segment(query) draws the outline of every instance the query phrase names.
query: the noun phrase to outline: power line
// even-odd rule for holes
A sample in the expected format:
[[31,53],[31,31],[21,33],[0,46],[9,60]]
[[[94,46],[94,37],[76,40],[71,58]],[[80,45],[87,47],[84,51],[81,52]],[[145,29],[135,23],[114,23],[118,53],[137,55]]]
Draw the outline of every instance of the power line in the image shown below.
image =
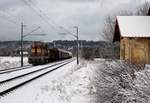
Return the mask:
[[32,7],[31,3],[28,2],[30,1],[23,0],[23,2],[33,10],[43,21],[51,27],[56,30],[57,33],[59,33],[59,32],[53,25],[48,22],[50,21],[47,21],[43,15],[42,13],[41,15],[42,11],[38,12],[40,11],[38,11],[33,7]]
[[[52,22],[52,24],[56,25],[59,29],[62,29],[65,30],[67,33],[74,34],[72,33],[67,29],[57,24],[47,15],[43,12],[42,12],[42,10],[38,7],[36,6],[39,10],[42,14],[43,13],[44,16],[45,14],[45,16],[48,20]],[[34,5],[33,1],[29,1],[33,4]]]
[[29,2],[37,8],[40,12],[40,14],[41,12],[44,17],[45,15],[46,20],[47,18],[49,22],[50,20],[52,24],[50,25],[55,25],[59,27],[47,14],[46,16],[46,13],[42,11],[39,7],[34,4],[33,1],[28,0],[30,1]]
[[35,29],[23,36],[24,37],[29,36],[27,35],[32,35],[30,34],[38,30],[39,28],[40,30],[40,25],[39,27]]
[[33,1],[29,0],[27,1],[30,2],[33,6],[34,4],[34,8],[35,6],[44,17],[45,15],[45,18],[52,22],[51,26],[52,25],[54,24],[55,25],[58,25],[54,22],[53,21],[53,19],[52,21],[50,17],[46,15],[46,13],[42,11],[39,7],[35,5]]
[[10,13],[11,12],[6,12],[5,10],[5,12],[9,17],[13,17],[15,20],[15,21],[20,23],[21,22],[20,18],[12,14],[12,12]]
[[[41,13],[42,17],[44,17],[46,19],[47,23],[51,25],[56,31],[58,31],[57,33],[59,33],[59,32],[57,28],[53,25],[55,25],[60,29],[64,29],[67,33],[74,34],[72,33],[68,30],[66,28],[62,27],[57,24],[52,20],[51,19],[48,15],[47,15],[38,7],[33,3],[33,1],[28,0],[28,1],[29,2],[37,8],[35,9],[39,9],[37,10]],[[50,20],[51,22],[52,23],[49,22]],[[23,1],[26,1],[27,2],[26,0]],[[31,5],[30,4],[30,6],[31,6]],[[33,7],[32,6],[32,8],[33,8]],[[36,10],[36,12],[37,12],[37,11]],[[47,21],[47,19],[48,19],[48,20]]]
[[5,20],[14,24],[18,26],[20,26],[20,24],[15,21],[11,19],[10,19],[2,14],[2,12],[0,12],[0,17]]
[[72,35],[73,36],[75,36],[75,34],[71,32],[67,29],[63,27],[59,27],[61,28],[67,32],[68,33]]
[[[63,27],[62,27],[54,22],[49,16],[45,13],[37,6],[32,2],[34,1],[29,0],[30,4],[31,2],[33,6],[34,5],[40,12],[41,14],[42,12],[42,15],[46,18],[44,19],[48,19],[46,20],[51,22],[51,26],[52,24],[54,28],[56,25],[60,30],[62,28],[69,33],[73,34],[70,32],[70,31]],[[55,25],[55,26],[54,27],[54,25]]]

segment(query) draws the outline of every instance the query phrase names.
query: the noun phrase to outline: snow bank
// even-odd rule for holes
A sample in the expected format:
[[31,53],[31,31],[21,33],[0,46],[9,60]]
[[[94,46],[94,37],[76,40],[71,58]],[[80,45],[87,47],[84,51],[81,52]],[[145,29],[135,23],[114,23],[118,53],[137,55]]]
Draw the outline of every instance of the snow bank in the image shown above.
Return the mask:
[[[21,58],[19,57],[0,57],[0,70],[5,69],[16,67],[19,67],[20,66]],[[24,65],[27,65],[28,63],[27,57],[24,57]]]
[[93,68],[95,67],[91,66],[91,64],[90,62],[80,61],[80,65],[76,66],[76,61],[73,62],[68,64],[52,72],[47,75],[40,78],[26,85],[21,88],[14,91],[8,95],[3,97],[4,98],[0,98],[0,103],[92,103],[92,97],[91,97],[95,91],[95,89],[91,81],[93,77],[92,67]]
[[76,67],[72,68],[73,69],[64,76],[64,77],[57,80],[53,80],[50,84],[42,87],[42,92],[45,92],[50,93],[49,99],[50,98],[54,100],[53,103],[84,103],[92,103],[90,102],[91,100],[90,96],[91,90],[90,92],[91,84],[91,74],[90,76],[91,71],[89,70],[92,69],[88,67],[88,64],[86,64],[82,63],[82,64]]
[[[105,61],[101,61],[99,66],[95,70],[95,76],[93,80],[94,85],[96,89],[95,98],[95,102],[98,103],[150,103],[150,69],[148,68],[142,69],[145,68],[141,65],[134,65],[127,62],[122,61],[118,60],[107,60]],[[137,71],[137,70],[143,70],[138,72]]]

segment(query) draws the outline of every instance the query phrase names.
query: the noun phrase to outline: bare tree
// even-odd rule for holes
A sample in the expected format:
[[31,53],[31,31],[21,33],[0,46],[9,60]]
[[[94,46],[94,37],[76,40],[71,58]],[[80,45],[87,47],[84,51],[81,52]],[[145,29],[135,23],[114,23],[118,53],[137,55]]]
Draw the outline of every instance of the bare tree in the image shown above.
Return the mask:
[[137,12],[136,15],[144,16],[148,15],[149,10],[150,6],[150,3],[149,2],[145,2],[143,5],[137,8]]
[[115,20],[116,19],[112,18],[112,16],[110,16],[106,17],[106,18],[103,30],[102,29],[101,35],[106,41],[111,42],[112,42],[114,29],[115,25]]
[[104,28],[103,28],[101,33],[99,34],[108,42],[112,42],[113,40],[114,33],[116,22],[116,17],[119,16],[128,16],[133,15],[133,13],[129,11],[121,11],[119,12],[113,14],[115,15],[110,15],[106,17],[104,25]]
[[149,12],[150,4],[149,2],[145,2],[144,4],[137,8],[137,12],[134,14],[133,12],[129,11],[126,10],[115,13],[113,14],[115,15],[110,15],[106,17],[103,29],[102,30],[100,33],[101,37],[103,37],[106,41],[111,42],[113,41],[113,37],[116,21],[116,16],[123,16],[138,15],[142,15],[140,16],[148,15],[148,11],[149,13],[150,11]]

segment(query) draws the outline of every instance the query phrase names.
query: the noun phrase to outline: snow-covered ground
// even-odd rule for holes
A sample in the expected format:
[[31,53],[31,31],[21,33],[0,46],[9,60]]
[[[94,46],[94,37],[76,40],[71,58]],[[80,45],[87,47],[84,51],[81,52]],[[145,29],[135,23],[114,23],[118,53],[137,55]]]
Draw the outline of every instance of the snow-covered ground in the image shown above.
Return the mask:
[[[0,103],[150,103],[150,68],[146,67],[142,71],[142,66],[138,65],[133,65],[123,61],[107,59],[96,59],[93,61],[88,61],[80,60],[80,64],[77,66],[75,61],[56,70],[51,73],[28,84],[27,84],[19,89],[16,90],[5,96],[0,98]],[[136,70],[141,69],[140,72]]]
[[95,103],[150,103],[150,69],[148,65],[145,68],[143,64],[138,64],[134,65],[128,62],[119,60],[110,60],[106,59],[108,60],[97,60],[92,63],[93,65],[94,63],[96,68],[93,70],[95,75],[93,79],[92,79],[94,87],[96,90],[95,94],[94,92]]
[[92,77],[90,73],[91,73],[90,67],[84,62],[83,62],[78,66],[76,65],[76,61],[73,61],[73,62],[49,74],[30,83],[15,91],[14,91],[8,95],[4,96],[5,97],[0,98],[0,103],[78,103],[91,103],[91,92],[90,90],[91,86],[90,82],[91,78]]
[[[5,69],[16,67],[19,67],[20,65],[21,58],[19,57],[0,57],[0,70]],[[26,57],[24,57],[24,65],[28,65],[28,58]]]

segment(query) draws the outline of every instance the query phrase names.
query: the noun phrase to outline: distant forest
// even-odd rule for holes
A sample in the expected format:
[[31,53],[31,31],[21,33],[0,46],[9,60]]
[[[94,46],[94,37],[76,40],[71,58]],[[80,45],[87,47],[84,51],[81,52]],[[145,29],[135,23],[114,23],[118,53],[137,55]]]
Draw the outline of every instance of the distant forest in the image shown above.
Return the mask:
[[[85,58],[87,59],[96,57],[105,58],[118,58],[118,55],[115,55],[118,54],[119,54],[119,43],[115,43],[115,44],[103,41],[93,41],[79,40],[79,48],[80,56]],[[20,45],[20,41],[1,41],[0,44],[0,56],[19,56],[20,54],[19,55]],[[46,42],[49,46],[51,48],[55,47],[58,48],[64,49],[70,51],[75,55],[76,55],[76,53],[77,41],[75,40],[57,40],[50,42]],[[25,41],[23,42],[24,46],[24,51],[28,51],[29,50],[31,45],[34,41]],[[113,53],[117,53],[115,54]],[[89,57],[86,57],[87,56]]]

